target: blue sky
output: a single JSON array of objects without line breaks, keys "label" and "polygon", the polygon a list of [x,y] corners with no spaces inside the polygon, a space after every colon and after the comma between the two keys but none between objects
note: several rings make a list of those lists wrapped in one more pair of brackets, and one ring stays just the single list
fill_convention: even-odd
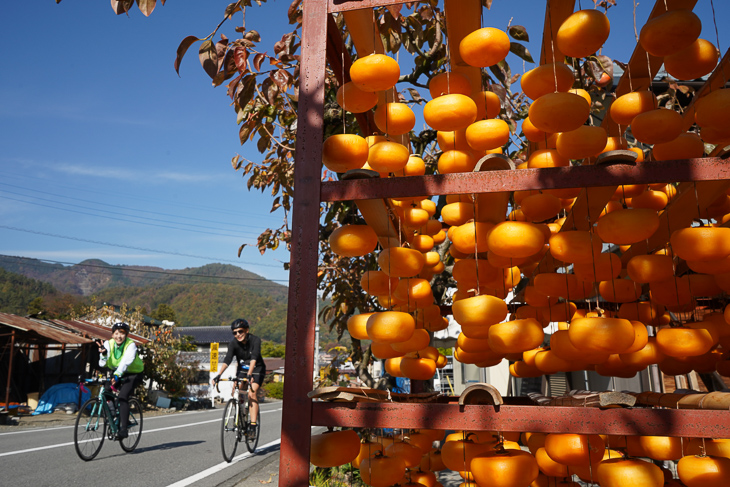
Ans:
[{"label": "blue sky", "polygon": [[[197,44],[186,54],[179,78],[172,67],[177,46],[186,35],[206,36],[218,24],[228,1],[169,1],[146,19],[135,6],[129,17],[114,15],[107,2],[45,0],[8,3],[0,17],[0,38],[3,46],[0,88],[0,254],[75,263],[92,257],[114,264],[158,266],[167,269],[182,269],[214,262],[233,263],[259,275],[285,283],[288,277],[281,264],[290,256],[282,249],[260,256],[256,249],[247,247],[238,259],[235,254],[242,243],[254,243],[257,235],[267,227],[279,227],[284,213],[269,213],[271,196],[246,190],[245,180],[231,168],[230,161],[236,153],[253,160],[261,160],[254,146],[239,146],[235,116],[223,87],[213,88],[197,60]],[[539,0],[494,0],[492,10],[484,14],[484,25],[505,28],[508,22],[525,26],[531,36],[528,47],[536,60],[539,56],[545,3]],[[262,34],[261,50],[269,49],[288,28],[285,15],[289,0],[270,0],[269,4],[248,9],[246,22]],[[613,29],[603,54],[627,62],[634,45],[631,0],[618,0],[618,7],[608,10]],[[709,0],[700,0],[695,10],[703,21],[702,37],[716,43]],[[723,28],[730,16],[730,1],[715,1],[723,53],[730,41]],[[636,11],[640,29],[654,1],[642,0]],[[232,28],[240,23],[240,15],[221,30],[232,40],[238,37]],[[512,54],[508,59],[514,73],[523,72],[521,61]],[[581,0],[582,8],[593,8],[591,0]]]}]

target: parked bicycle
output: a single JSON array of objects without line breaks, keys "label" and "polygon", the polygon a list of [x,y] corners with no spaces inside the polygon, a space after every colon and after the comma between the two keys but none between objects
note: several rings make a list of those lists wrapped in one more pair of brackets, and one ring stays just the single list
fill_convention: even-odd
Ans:
[{"label": "parked bicycle", "polygon": [[84,384],[96,384],[100,385],[97,397],[92,397],[83,404],[79,411],[75,422],[74,437],[74,445],[77,453],[82,460],[89,461],[97,456],[106,438],[112,441],[119,441],[121,448],[126,452],[133,452],[140,440],[143,426],[143,416],[141,404],[136,397],[129,397],[129,414],[128,437],[120,439],[116,437],[119,430],[119,404],[117,394],[111,389],[111,380],[95,379],[86,379],[80,383],[80,388],[84,388]]},{"label": "parked bicycle", "polygon": [[[219,379],[219,381],[229,381],[233,382],[232,397],[228,402],[225,408],[221,430],[221,444],[223,456],[226,461],[230,463],[234,456],[239,442],[245,441],[247,449],[252,454],[255,450],[259,441],[260,425],[259,421],[249,433],[249,426],[251,422],[249,406],[248,390],[250,387],[250,382],[245,378],[233,378],[229,379]],[[245,391],[239,393],[239,382],[244,383]],[[216,381],[216,388],[219,393],[220,391]]]}]

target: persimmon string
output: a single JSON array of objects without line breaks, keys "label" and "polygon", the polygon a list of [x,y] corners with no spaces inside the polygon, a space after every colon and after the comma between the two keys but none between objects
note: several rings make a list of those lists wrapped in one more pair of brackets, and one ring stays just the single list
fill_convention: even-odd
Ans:
[{"label": "persimmon string", "polygon": [[[710,0],[710,3],[712,11],[713,22],[716,35],[717,48],[719,52],[722,52],[721,48],[716,18],[715,10],[714,5],[714,1]],[[723,82],[722,86],[725,86],[727,83],[726,75],[724,66],[720,65],[721,70],[721,74],[723,78]],[[711,88],[710,84],[707,86]]]},{"label": "persimmon string", "polygon": [[[677,265],[674,259],[674,250],[672,247],[671,239],[666,249],[671,253],[670,257],[672,258],[672,277],[674,280],[674,289],[676,293],[676,298],[677,300],[676,305],[679,306],[679,285],[677,282]],[[669,220],[669,214],[667,214],[667,233],[671,238],[672,234],[672,229]]]},{"label": "persimmon string", "polygon": [[477,295],[481,295],[480,288],[479,270],[478,245],[477,222],[476,222],[478,214],[478,207],[475,193],[471,194],[472,203],[474,207],[474,217],[473,221],[474,235],[474,252],[475,270],[477,285]]},{"label": "persimmon string", "polygon": [[[588,222],[592,257],[593,277],[594,287],[594,291],[596,294],[596,308],[600,307],[598,300],[599,291],[597,278],[597,274],[594,249],[593,246],[593,227],[590,213],[589,194],[588,187],[585,188],[586,200],[586,204],[587,214],[586,218]],[[588,300],[590,304],[590,297]]]},{"label": "persimmon string", "polygon": [[342,115],[343,129],[343,134],[347,133],[346,128],[346,113],[345,106],[347,105],[346,98],[346,91],[344,87],[345,85],[345,59],[344,52],[345,54],[344,48],[341,54],[341,56],[342,79],[341,83],[343,99]]},{"label": "persimmon string", "polygon": [[553,27],[551,13],[551,0],[548,0],[547,5],[547,9],[549,25],[549,29],[551,48],[552,64],[554,77],[554,81],[555,93],[559,92],[558,91],[558,87],[556,67],[555,52],[554,42],[553,35]]}]

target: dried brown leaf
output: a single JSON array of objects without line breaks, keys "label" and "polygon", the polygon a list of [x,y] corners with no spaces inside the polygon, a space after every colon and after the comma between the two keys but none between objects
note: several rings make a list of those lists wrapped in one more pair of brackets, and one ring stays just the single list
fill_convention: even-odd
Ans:
[{"label": "dried brown leaf", "polygon": [[260,73],[261,67],[266,57],[266,54],[264,53],[259,53],[254,56],[253,65],[254,69]]},{"label": "dried brown leaf", "polygon": [[248,68],[247,59],[248,61],[249,52],[247,48],[243,47],[237,47],[233,50],[234,54],[234,61],[237,69],[240,73],[244,73]]},{"label": "dried brown leaf", "polygon": [[517,40],[529,42],[529,36],[525,27],[520,25],[514,25],[510,26],[508,32],[510,36]]},{"label": "dried brown leaf", "polygon": [[174,64],[175,71],[179,74],[180,65],[183,58],[186,52],[191,45],[200,40],[200,39],[194,36],[186,36],[180,44],[177,49],[176,58]]},{"label": "dried brown leaf", "polygon": [[134,4],[134,0],[111,0],[111,6],[114,12],[118,15],[124,14],[128,14],[129,11]]},{"label": "dried brown leaf", "polygon": [[152,13],[155,8],[156,4],[156,0],[136,0],[139,9],[147,18]]},{"label": "dried brown leaf", "polygon": [[201,45],[199,49],[199,58],[201,65],[206,73],[213,79],[215,78],[218,71],[218,59],[215,46],[211,40],[206,40]]}]

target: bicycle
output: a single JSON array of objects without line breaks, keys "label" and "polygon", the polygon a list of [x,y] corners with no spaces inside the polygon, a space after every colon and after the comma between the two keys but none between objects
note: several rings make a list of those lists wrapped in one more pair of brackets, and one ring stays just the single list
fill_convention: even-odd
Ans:
[{"label": "bicycle", "polygon": [[142,406],[136,397],[129,397],[129,412],[128,437],[121,439],[117,438],[120,418],[118,397],[112,389],[110,380],[86,379],[80,383],[80,388],[84,388],[84,384],[100,384],[98,397],[92,397],[83,404],[77,415],[74,432],[74,446],[79,457],[85,461],[90,461],[97,456],[106,438],[112,441],[118,440],[122,449],[128,453],[134,451],[140,441],[143,427],[143,419]]},{"label": "bicycle", "polygon": [[[258,444],[260,431],[260,421],[255,426],[254,433],[249,435],[248,431],[250,424],[250,417],[248,392],[250,388],[250,382],[245,378],[234,378],[230,379],[219,379],[219,381],[229,381],[234,382],[233,386],[232,397],[228,402],[225,409],[221,429],[221,446],[224,459],[230,464],[235,454],[239,442],[245,441],[247,448],[250,453],[254,452]],[[237,396],[238,386],[239,382],[244,382],[246,385],[246,391]],[[218,382],[216,382],[216,390],[220,392]]]}]

